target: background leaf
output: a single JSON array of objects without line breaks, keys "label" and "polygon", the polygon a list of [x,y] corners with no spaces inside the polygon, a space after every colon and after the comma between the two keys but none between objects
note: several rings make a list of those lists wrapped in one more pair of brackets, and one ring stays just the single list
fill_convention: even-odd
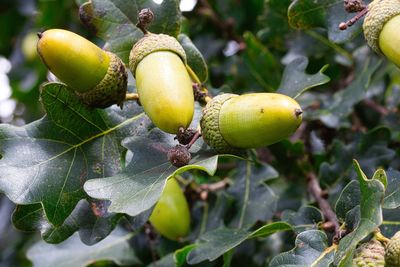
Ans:
[{"label": "background leaf", "polygon": [[30,248],[28,252],[28,258],[32,261],[34,266],[46,267],[49,266],[71,267],[69,266],[84,267],[96,261],[107,260],[113,261],[119,265],[125,266],[135,264],[141,264],[128,242],[132,235],[119,230],[114,231],[114,232],[101,242],[89,247],[81,243],[79,238],[76,234],[62,244],[56,245],[51,245],[40,241]]},{"label": "background leaf", "polygon": [[273,258],[273,259],[269,265],[269,267],[286,266],[296,266],[300,267],[313,266],[317,266],[324,267],[329,266],[329,264],[333,262],[334,250],[333,250],[327,246],[327,238],[324,232],[314,230],[311,230],[300,233],[296,238],[295,247],[293,250],[280,254]]},{"label": "background leaf", "polygon": [[179,1],[173,0],[165,0],[158,4],[151,0],[135,0],[131,1],[109,0],[93,0],[82,5],[80,9],[80,18],[87,28],[91,29],[95,34],[107,42],[106,49],[117,54],[121,58],[124,63],[128,63],[129,54],[132,47],[144,34],[135,26],[137,22],[137,15],[140,10],[144,8],[150,8],[154,14],[155,18],[149,29],[150,32],[157,33],[164,33],[172,36],[177,37],[180,30],[181,16],[179,9]]},{"label": "background leaf", "polygon": [[136,109],[136,115],[120,123],[119,118],[114,118],[116,124],[108,118],[113,112],[107,113],[102,110],[91,110],[82,105],[72,94],[65,85],[57,83],[50,83],[43,86],[41,98],[48,115],[40,120],[23,127],[17,127],[4,124],[0,125],[0,152],[3,156],[0,161],[0,189],[17,204],[28,204],[41,203],[48,221],[55,226],[61,225],[75,207],[79,200],[86,197],[82,187],[85,180],[114,174],[122,168],[124,163],[123,155],[124,149],[120,144],[122,133],[134,123],[143,123],[143,115]]}]

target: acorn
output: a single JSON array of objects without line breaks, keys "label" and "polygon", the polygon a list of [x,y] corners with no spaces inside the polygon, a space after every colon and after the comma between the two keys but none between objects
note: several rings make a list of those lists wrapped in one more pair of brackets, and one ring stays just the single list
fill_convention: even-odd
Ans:
[{"label": "acorn", "polygon": [[387,246],[386,247],[386,256],[385,254],[386,267],[396,267],[400,266],[400,231],[399,231],[391,238]]},{"label": "acorn", "polygon": [[187,201],[180,187],[175,178],[171,177],[167,182],[161,196],[151,214],[149,220],[155,229],[162,235],[171,240],[180,240],[189,234],[190,222],[190,213]]},{"label": "acorn", "polygon": [[121,107],[125,98],[127,87],[127,74],[126,69],[122,61],[114,54],[110,52],[104,51],[88,40],[70,31],[59,29],[52,29],[38,34],[39,38],[37,45],[37,50],[42,60],[49,70],[61,81],[68,85],[81,100],[85,104],[92,107],[103,108],[116,104]]},{"label": "acorn", "polygon": [[293,99],[286,95],[275,93],[252,93],[243,95],[227,94],[223,94],[216,97],[206,105],[200,123],[203,138],[208,145],[216,150],[220,153],[237,153],[239,149],[260,148],[275,143],[291,135],[299,126],[302,120],[302,110],[298,103]]},{"label": "acorn", "polygon": [[400,67],[400,37],[399,33],[400,23],[400,0],[374,0],[368,7],[368,12],[364,20],[363,27],[364,34],[368,44],[375,52],[383,54],[391,61]]},{"label": "acorn", "polygon": [[194,97],[191,79],[186,67],[186,55],[184,49],[175,38],[164,34],[155,34],[147,32],[133,47],[130,53],[129,62],[129,66],[132,73],[136,80],[136,86],[140,101],[145,112],[156,126],[167,133],[177,134],[181,127],[185,129],[188,127],[192,120],[194,112]]},{"label": "acorn", "polygon": [[385,265],[385,247],[378,241],[373,239],[368,242],[361,244],[356,250],[353,259],[353,265],[351,266],[358,267],[371,267],[369,266],[378,267],[384,267]]}]

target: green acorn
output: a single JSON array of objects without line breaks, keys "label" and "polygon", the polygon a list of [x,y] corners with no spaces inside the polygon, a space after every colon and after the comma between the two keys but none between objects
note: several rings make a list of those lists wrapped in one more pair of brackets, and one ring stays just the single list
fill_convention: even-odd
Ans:
[{"label": "green acorn", "polygon": [[291,135],[298,127],[301,123],[302,119],[302,110],[298,103],[293,99],[285,95],[274,93],[253,93],[251,94],[238,95],[232,94],[223,94],[216,97],[206,105],[200,123],[203,138],[207,144],[216,150],[221,153],[235,153],[240,149],[257,148],[266,146],[277,142]]},{"label": "green acorn", "polygon": [[192,120],[194,112],[194,97],[191,78],[186,68],[186,55],[184,50],[177,40],[173,37],[163,34],[158,34],[146,33],[133,47],[130,53],[129,62],[129,66],[132,73],[136,79],[136,85],[139,98],[145,112],[156,126],[167,133],[177,134],[180,128],[186,129],[190,124]]},{"label": "green acorn", "polygon": [[399,32],[400,26],[400,0],[374,0],[368,7],[368,13],[364,20],[363,29],[366,40],[371,48],[378,53],[384,54],[387,58],[398,66],[400,66],[400,36]]},{"label": "green acorn", "polygon": [[179,240],[188,235],[190,228],[190,213],[188,203],[178,183],[175,178],[170,178],[167,182],[162,194],[153,211],[149,219],[154,228],[162,235],[171,240]]},{"label": "green acorn", "polygon": [[384,267],[385,265],[385,247],[378,241],[373,239],[368,242],[361,244],[357,249],[354,255],[353,260],[353,267]]},{"label": "green acorn", "polygon": [[127,89],[127,73],[124,65],[120,59],[114,54],[110,52],[104,51],[88,40],[72,32],[60,29],[52,29],[38,34],[39,38],[37,45],[38,52],[42,60],[49,70],[60,80],[69,86],[84,103],[92,107],[104,108],[117,103],[121,108],[125,98]]},{"label": "green acorn", "polygon": [[386,263],[386,267],[396,267],[400,266],[400,231],[399,231],[391,238],[387,246],[386,247],[386,254],[385,259]]}]

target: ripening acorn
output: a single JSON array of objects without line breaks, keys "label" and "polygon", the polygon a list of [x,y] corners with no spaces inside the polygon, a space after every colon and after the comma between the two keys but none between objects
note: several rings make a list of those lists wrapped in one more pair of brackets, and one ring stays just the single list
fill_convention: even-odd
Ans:
[{"label": "ripening acorn", "polygon": [[176,39],[168,35],[147,33],[133,47],[130,53],[129,62],[130,69],[136,80],[136,86],[140,101],[145,112],[156,126],[167,133],[177,134],[181,127],[185,129],[189,126],[192,120],[194,112],[194,97],[191,79],[186,68],[186,55],[184,50]]},{"label": "ripening acorn", "polygon": [[400,231],[399,231],[392,237],[386,247],[386,252],[385,257],[386,267],[396,267],[400,266]]},{"label": "ripening acorn", "polygon": [[49,70],[60,80],[69,86],[80,99],[86,104],[92,107],[104,108],[114,104],[121,106],[125,98],[127,89],[127,74],[125,66],[119,58],[114,54],[110,52],[104,51],[88,40],[70,31],[59,29],[52,29],[38,34],[39,38],[37,45],[38,52],[42,60]]},{"label": "ripening acorn", "polygon": [[356,250],[353,259],[353,267],[371,267],[369,266],[378,267],[384,267],[385,265],[385,247],[378,241],[373,239],[368,242],[361,244]]},{"label": "ripening acorn", "polygon": [[227,94],[223,94],[216,97],[206,105],[200,123],[203,138],[207,144],[216,150],[221,153],[235,153],[239,149],[260,148],[275,143],[291,135],[298,127],[301,123],[302,119],[302,110],[298,103],[293,99],[285,95],[274,93],[252,93],[243,95]]},{"label": "ripening acorn", "polygon": [[38,37],[36,33],[34,32],[30,32],[26,35],[25,35],[21,43],[21,50],[26,60],[30,62],[30,61],[34,61],[38,56],[37,52],[36,47],[35,47],[38,40]]},{"label": "ripening acorn", "polygon": [[364,20],[363,29],[365,37],[370,47],[375,51],[383,54],[391,61],[399,67],[400,67],[400,36],[399,32],[400,26],[400,0],[375,0],[368,5],[368,12]]},{"label": "ripening acorn", "polygon": [[189,233],[190,221],[190,214],[187,201],[180,187],[175,178],[170,178],[167,182],[162,194],[153,211],[149,219],[154,228],[162,235],[171,240],[178,240],[184,237]]}]

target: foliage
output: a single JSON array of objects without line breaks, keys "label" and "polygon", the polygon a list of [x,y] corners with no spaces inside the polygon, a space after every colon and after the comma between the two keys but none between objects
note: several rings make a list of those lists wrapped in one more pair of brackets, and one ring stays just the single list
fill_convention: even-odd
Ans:
[{"label": "foliage", "polygon": [[[352,17],[343,9],[343,0],[304,0],[198,1],[193,11],[181,13],[178,0],[165,0],[158,4],[151,0],[138,0],[44,1],[32,1],[21,4],[14,0],[0,3],[0,24],[10,26],[0,33],[0,54],[10,60],[12,68],[8,75],[13,97],[19,105],[11,117],[0,119],[0,164],[0,266],[226,266],[350,266],[357,245],[381,234],[390,237],[400,229],[400,160],[400,130],[399,126],[400,70],[367,47],[362,35],[360,22],[345,31],[338,30],[339,23]],[[144,35],[136,26],[138,12],[143,8],[151,8],[156,17],[149,31],[172,35],[178,39],[188,55],[188,63],[212,96],[220,93],[277,92],[296,98],[303,108],[303,123],[292,137],[268,147],[247,151],[240,156],[217,154],[200,139],[190,148],[192,159],[188,165],[178,168],[171,165],[166,152],[178,143],[173,136],[155,128],[138,103],[127,100],[122,110],[115,106],[103,110],[85,107],[74,95],[69,87],[51,78],[46,83],[47,71],[38,58],[25,59],[21,49],[22,39],[31,32],[49,28],[64,28],[80,33],[117,55],[127,64],[130,48]],[[192,221],[190,235],[178,241],[170,241],[158,234],[147,221],[167,181],[172,178],[179,181],[189,203]],[[198,128],[202,106],[197,102],[192,128]],[[134,79],[129,77],[129,92],[136,91]]]}]

